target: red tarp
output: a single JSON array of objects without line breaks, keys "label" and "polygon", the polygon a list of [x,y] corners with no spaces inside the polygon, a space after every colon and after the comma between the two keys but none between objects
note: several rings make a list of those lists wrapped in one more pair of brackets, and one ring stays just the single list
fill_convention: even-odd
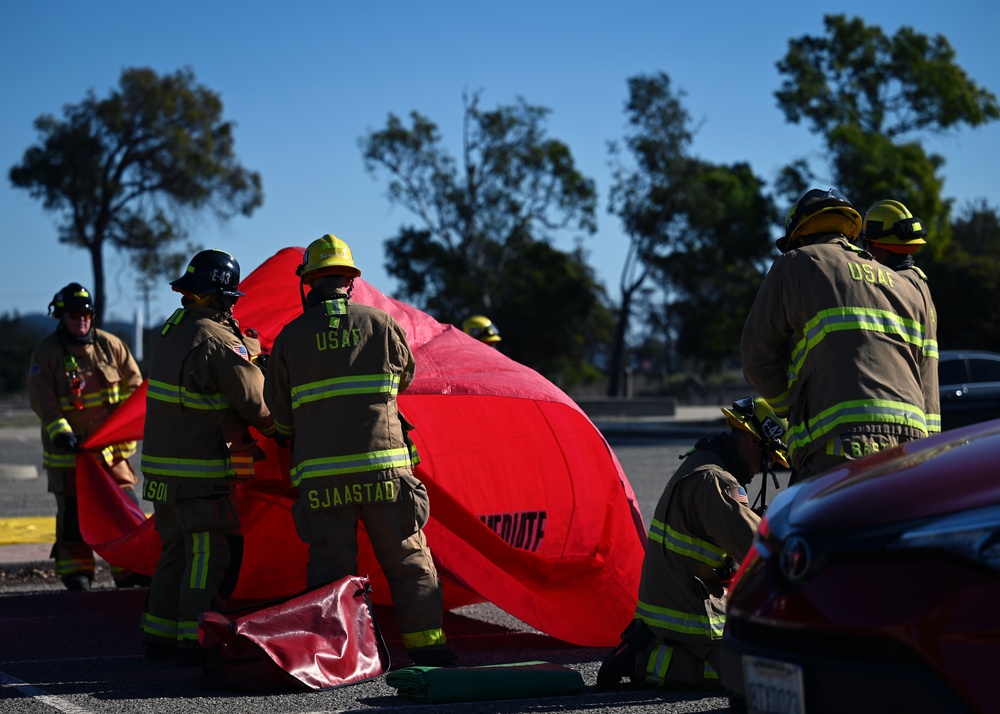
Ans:
[{"label": "red tarp", "polygon": [[[406,332],[417,364],[416,379],[399,398],[401,410],[417,428],[412,434],[422,460],[415,473],[425,483],[431,499],[431,517],[425,532],[444,582],[447,608],[487,600],[546,634],[582,646],[614,646],[633,615],[645,540],[644,528],[636,499],[617,459],[599,431],[571,399],[541,375],[413,307],[384,296],[359,278],[351,300],[378,307],[393,315]],[[288,483],[288,450],[279,450],[271,439],[257,438],[269,458],[256,464],[257,479],[239,487],[241,515],[246,543],[244,562],[234,601],[256,602],[295,594],[305,588],[306,548],[296,535],[289,508],[295,495]],[[78,484],[81,527],[84,537],[107,562],[152,575],[160,543],[152,522],[121,493],[89,453],[78,456]],[[242,281],[245,294],[235,311],[242,328],[255,327],[267,349],[285,323],[302,313],[295,267],[301,262],[302,248],[284,248]],[[145,407],[145,384],[85,445],[92,449],[121,440],[141,440]],[[389,604],[388,588],[365,537],[361,537],[359,574],[370,576],[375,603]]]},{"label": "red tarp", "polygon": [[199,639],[203,647],[215,653],[202,675],[202,688],[250,691],[272,691],[289,688],[318,690],[363,682],[381,675],[389,665],[389,658],[376,627],[367,597],[369,581],[359,576],[347,576],[334,583],[313,590],[288,600],[239,611],[203,612],[199,619]]}]

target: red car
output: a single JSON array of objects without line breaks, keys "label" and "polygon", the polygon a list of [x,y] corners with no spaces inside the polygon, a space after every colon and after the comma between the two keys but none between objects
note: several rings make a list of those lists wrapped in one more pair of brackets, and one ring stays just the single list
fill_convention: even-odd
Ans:
[{"label": "red car", "polygon": [[1000,419],[954,430],[894,448],[792,486],[778,496],[768,510],[730,591],[722,651],[721,678],[735,705],[759,712],[1000,712]]}]

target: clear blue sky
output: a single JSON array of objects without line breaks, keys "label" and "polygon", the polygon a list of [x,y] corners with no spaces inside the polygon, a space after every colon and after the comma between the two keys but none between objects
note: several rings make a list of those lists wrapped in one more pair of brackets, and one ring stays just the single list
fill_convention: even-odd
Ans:
[{"label": "clear blue sky", "polygon": [[[513,103],[519,97],[549,108],[548,134],[569,144],[581,171],[596,181],[600,197],[598,233],[585,241],[591,263],[614,298],[627,244],[617,219],[606,212],[610,181],[606,142],[622,138],[628,77],[663,71],[686,93],[685,107],[702,126],[692,147],[695,154],[714,162],[746,161],[768,183],[789,160],[820,151],[820,140],[802,127],[786,124],[773,96],[781,81],[774,64],[785,54],[789,38],[821,34],[823,13],[846,13],[893,34],[904,23],[925,34],[945,34],[957,52],[957,60],[973,80],[1000,96],[1000,60],[996,38],[1000,9],[996,0],[837,3],[616,1],[398,2],[169,2],[36,0],[0,3],[0,170],[0,213],[5,257],[0,263],[0,314],[43,312],[56,289],[73,280],[93,286],[88,253],[57,244],[53,217],[24,191],[12,189],[7,173],[37,139],[32,123],[41,113],[60,115],[64,104],[81,102],[89,88],[106,97],[125,67],[149,67],[163,74],[190,66],[198,82],[222,94],[224,117],[237,123],[235,149],[243,165],[262,174],[266,202],[252,217],[220,225],[209,216],[194,226],[192,241],[234,253],[246,274],[284,246],[302,246],[329,231],[349,242],[367,281],[391,296],[395,286],[384,270],[383,241],[415,218],[385,199],[385,184],[365,173],[356,140],[384,126],[389,112],[404,117],[414,109],[437,123],[451,152],[458,155],[463,90],[481,90],[484,108]],[[1000,204],[1000,124],[928,140],[927,148],[946,157],[944,193],[960,206],[977,198]],[[107,255],[108,315],[130,320],[137,304],[135,277],[123,257]],[[153,296],[151,315],[158,322],[179,303],[166,285]]]}]

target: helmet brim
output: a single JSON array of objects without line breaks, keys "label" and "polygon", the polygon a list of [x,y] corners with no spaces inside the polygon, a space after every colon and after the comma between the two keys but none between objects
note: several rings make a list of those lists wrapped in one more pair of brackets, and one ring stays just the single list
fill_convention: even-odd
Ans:
[{"label": "helmet brim", "polygon": [[340,275],[345,277],[354,278],[360,277],[362,272],[359,268],[345,265],[335,265],[333,266],[327,266],[304,272],[299,273],[302,280],[306,282],[326,276],[335,275]]},{"label": "helmet brim", "polygon": [[790,467],[787,449],[783,446],[777,448],[770,446],[766,443],[766,437],[758,433],[747,416],[738,413],[730,408],[722,407],[721,410],[726,417],[727,423],[731,428],[738,429],[750,434],[761,442],[761,448],[769,454],[776,461],[782,466],[786,468]]}]

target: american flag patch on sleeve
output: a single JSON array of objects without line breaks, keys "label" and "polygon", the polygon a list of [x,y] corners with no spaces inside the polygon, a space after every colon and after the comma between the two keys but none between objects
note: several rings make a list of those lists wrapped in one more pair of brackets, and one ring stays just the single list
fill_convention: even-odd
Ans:
[{"label": "american flag patch on sleeve", "polygon": [[743,504],[748,504],[748,498],[747,493],[742,486],[729,486],[727,490],[728,495],[736,501]]},{"label": "american flag patch on sleeve", "polygon": [[232,347],[233,351],[235,352],[245,359],[249,361],[249,356],[247,348],[242,344]]}]

